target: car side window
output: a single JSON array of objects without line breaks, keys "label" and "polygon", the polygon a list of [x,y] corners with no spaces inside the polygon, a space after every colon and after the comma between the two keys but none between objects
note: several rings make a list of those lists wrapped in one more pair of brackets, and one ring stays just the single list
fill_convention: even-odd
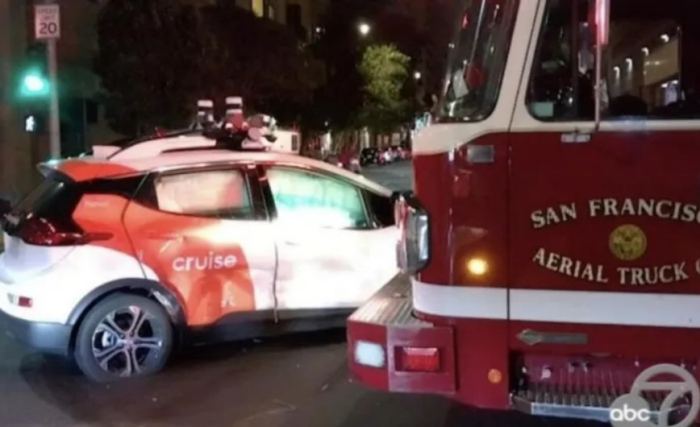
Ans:
[{"label": "car side window", "polygon": [[249,220],[255,219],[254,210],[246,177],[241,171],[230,169],[232,170],[215,170],[162,175],[155,178],[153,185],[159,210],[177,214],[226,219]]},{"label": "car side window", "polygon": [[302,224],[324,228],[345,229],[359,229],[368,227],[369,223],[360,189],[348,183],[319,174],[286,168],[273,167],[267,170],[267,178],[269,182],[276,208],[278,220],[293,226]]}]

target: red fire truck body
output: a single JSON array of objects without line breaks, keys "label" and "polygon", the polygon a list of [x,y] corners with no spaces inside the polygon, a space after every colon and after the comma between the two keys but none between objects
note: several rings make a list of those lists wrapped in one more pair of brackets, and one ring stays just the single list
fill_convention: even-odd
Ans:
[{"label": "red fire truck body", "polygon": [[[607,410],[615,397],[627,392],[638,374],[646,367],[662,362],[680,365],[696,376],[700,338],[700,120],[690,95],[700,73],[690,50],[699,38],[693,26],[700,16],[699,6],[679,0],[641,2],[569,0],[478,0],[461,2],[459,33],[449,46],[452,51],[444,98],[434,124],[422,131],[414,142],[414,193],[397,202],[397,218],[402,237],[398,245],[399,262],[405,273],[395,278],[351,317],[348,323],[348,349],[351,374],[362,384],[386,391],[442,394],[468,405],[494,409],[515,408],[532,414],[607,420]],[[571,63],[562,73],[547,73],[547,46],[568,43],[567,55],[553,56]],[[676,84],[684,95],[662,99],[648,94]],[[676,74],[652,68],[674,51]],[[633,82],[616,92],[621,67]],[[629,98],[648,101],[642,113]],[[628,22],[645,23],[634,34]],[[654,407],[656,396],[647,396]]]}]

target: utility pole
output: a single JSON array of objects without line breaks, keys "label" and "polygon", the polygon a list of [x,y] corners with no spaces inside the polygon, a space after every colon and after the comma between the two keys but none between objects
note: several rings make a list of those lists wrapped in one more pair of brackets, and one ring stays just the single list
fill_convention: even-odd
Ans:
[{"label": "utility pole", "polygon": [[50,90],[49,97],[49,125],[50,147],[50,154],[53,159],[57,159],[61,157],[60,125],[60,115],[58,94],[57,61],[56,48],[57,42],[60,37],[60,6],[53,0],[43,0],[43,4],[35,4],[35,36],[37,40],[44,40],[47,44],[47,60]]}]

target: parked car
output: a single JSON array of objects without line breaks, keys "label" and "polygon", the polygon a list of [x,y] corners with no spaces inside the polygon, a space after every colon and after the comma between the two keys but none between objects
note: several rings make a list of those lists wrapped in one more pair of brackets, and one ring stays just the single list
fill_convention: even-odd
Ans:
[{"label": "parked car", "polygon": [[397,145],[390,147],[390,150],[395,160],[396,161],[405,159],[404,155],[404,151],[402,147],[398,145]]},{"label": "parked car", "polygon": [[326,162],[328,163],[355,173],[360,175],[361,171],[361,167],[359,159],[355,156],[346,156],[334,154],[326,156]]},{"label": "parked car", "polygon": [[356,150],[352,149],[348,149],[341,153],[339,157],[339,161],[343,168],[352,172],[359,174],[361,173],[361,164]]},{"label": "parked car", "polygon": [[190,135],[142,141],[110,151],[109,158],[87,157],[41,165],[46,179],[15,207],[1,202],[5,251],[0,256],[0,323],[13,336],[38,351],[73,357],[86,377],[101,382],[149,375],[162,370],[176,343],[194,344],[259,336],[263,324],[267,335],[344,326],[347,316],[396,273],[394,213],[391,191],[361,176],[319,161],[290,154],[223,149],[205,135]]},{"label": "parked car", "polygon": [[380,154],[378,148],[366,148],[361,151],[360,158],[360,162],[361,166],[375,165],[380,163]]},{"label": "parked car", "polygon": [[392,150],[388,148],[385,148],[381,150],[382,155],[385,164],[393,163],[396,160],[395,155],[392,151]]}]

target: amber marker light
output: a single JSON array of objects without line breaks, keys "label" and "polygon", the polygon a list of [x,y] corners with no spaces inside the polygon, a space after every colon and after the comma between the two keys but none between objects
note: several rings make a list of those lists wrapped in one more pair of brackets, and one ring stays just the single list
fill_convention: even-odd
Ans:
[{"label": "amber marker light", "polygon": [[503,377],[501,371],[500,371],[496,369],[491,369],[488,373],[488,379],[490,383],[494,384],[498,384],[502,381]]},{"label": "amber marker light", "polygon": [[475,276],[482,276],[487,273],[488,269],[488,263],[484,259],[480,258],[473,258],[468,261],[467,266],[469,273]]}]

